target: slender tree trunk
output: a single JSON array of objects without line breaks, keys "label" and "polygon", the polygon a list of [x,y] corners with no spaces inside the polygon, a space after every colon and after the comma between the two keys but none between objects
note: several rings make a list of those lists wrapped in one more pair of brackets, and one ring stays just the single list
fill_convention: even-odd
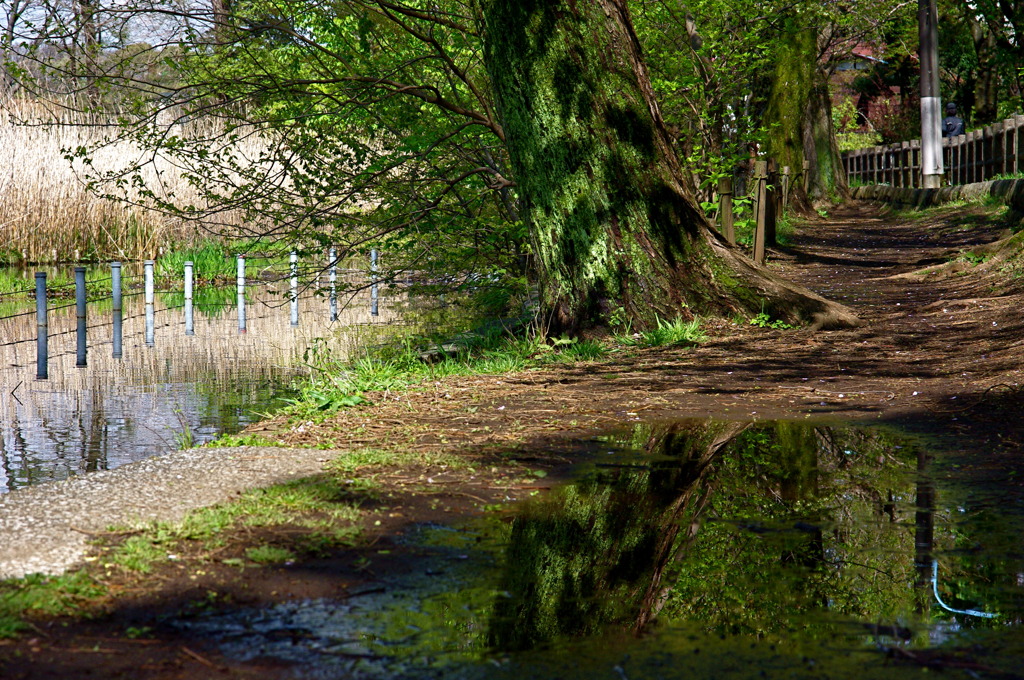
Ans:
[{"label": "slender tree trunk", "polygon": [[742,310],[832,326],[857,323],[850,311],[757,268],[711,230],[695,204],[692,181],[685,176],[658,109],[625,0],[480,0],[484,27],[484,53],[540,270],[542,302],[554,330],[574,331],[620,318],[639,328],[693,312],[727,314]]},{"label": "slender tree trunk", "polygon": [[211,0],[211,5],[213,21],[213,36],[215,49],[218,49],[230,42],[231,38],[230,32],[231,26],[231,22],[232,4],[231,0]]},{"label": "slender tree trunk", "polygon": [[972,37],[978,61],[978,67],[973,89],[974,117],[974,125],[984,125],[994,123],[998,117],[999,73],[995,62],[996,54],[996,39],[988,26],[973,16],[968,16]]},{"label": "slender tree trunk", "polygon": [[95,78],[98,72],[97,61],[100,55],[100,33],[97,18],[97,0],[78,0],[75,8],[78,34],[74,54],[78,54],[79,62],[79,74],[84,85],[84,91],[89,98],[98,98],[97,84]]},{"label": "slender tree trunk", "polygon": [[98,53],[100,38],[96,15],[96,0],[79,0],[77,7],[77,16],[79,35],[79,41],[86,58],[86,62],[90,64],[94,61]]},{"label": "slender tree trunk", "polygon": [[792,19],[787,22],[773,79],[765,119],[771,126],[768,154],[782,167],[801,168],[805,158],[811,162],[807,194],[803,195],[801,182],[796,188],[796,201],[798,205],[806,200],[812,207],[838,200],[848,195],[848,188],[832,123],[831,104],[826,75],[818,65],[818,37],[816,29],[804,27]]}]

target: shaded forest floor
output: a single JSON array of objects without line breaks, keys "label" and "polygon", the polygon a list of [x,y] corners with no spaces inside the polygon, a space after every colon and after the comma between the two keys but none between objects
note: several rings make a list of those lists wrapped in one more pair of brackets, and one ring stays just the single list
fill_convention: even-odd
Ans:
[{"label": "shaded forest floor", "polygon": [[[815,418],[883,422],[953,443],[981,474],[996,479],[1024,499],[1024,389],[1024,273],[1015,262],[959,254],[1009,234],[988,208],[976,206],[904,216],[856,202],[836,210],[829,218],[802,223],[786,245],[771,252],[772,269],[852,308],[865,323],[861,328],[828,332],[757,327],[743,321],[717,321],[707,325],[708,340],[697,348],[629,349],[596,361],[502,375],[450,379],[404,393],[373,395],[374,406],[344,410],[321,424],[272,419],[250,429],[292,446],[310,445],[333,449],[373,448],[418,452],[424,455],[455,454],[470,462],[465,467],[436,463],[411,464],[376,476],[380,488],[360,501],[370,511],[361,528],[370,539],[347,549],[332,549],[294,564],[240,569],[185,553],[146,576],[106,575],[114,597],[86,606],[92,619],[40,618],[31,633],[0,645],[0,676],[6,678],[129,677],[134,678],[275,677],[288,669],[258,660],[243,664],[225,661],[201,642],[160,627],[165,614],[202,608],[267,604],[290,599],[340,597],[376,586],[383,575],[416,568],[415,550],[400,538],[410,524],[447,521],[545,488],[571,465],[577,441],[594,433],[635,421],[661,421],[695,416],[734,419]],[[281,539],[281,528],[238,533],[228,539],[221,556],[243,556],[248,546]]]}]

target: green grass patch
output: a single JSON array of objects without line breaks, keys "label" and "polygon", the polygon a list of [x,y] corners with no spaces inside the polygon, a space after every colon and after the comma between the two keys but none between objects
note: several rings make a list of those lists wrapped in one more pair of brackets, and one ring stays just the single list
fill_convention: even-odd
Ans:
[{"label": "green grass patch", "polygon": [[184,275],[184,264],[188,261],[193,262],[193,273],[196,281],[226,282],[235,280],[237,273],[237,259],[240,254],[245,256],[247,278],[259,278],[265,270],[273,269],[282,272],[288,267],[290,247],[283,243],[277,245],[248,240],[228,243],[216,240],[207,240],[198,243],[173,249],[165,254],[156,262],[155,271],[159,278],[180,281]]},{"label": "green grass patch", "polygon": [[[158,564],[187,556],[190,560],[215,562],[236,567],[277,564],[310,556],[323,556],[339,548],[357,545],[361,536],[361,521],[368,511],[359,506],[381,486],[374,479],[386,471],[396,469],[457,469],[475,472],[471,462],[451,454],[361,449],[345,454],[329,464],[326,474],[246,492],[230,503],[189,512],[181,522],[155,522],[142,527],[112,527],[110,533],[115,534],[93,559],[91,570],[118,570],[143,576],[154,572]],[[104,585],[84,570],[53,577],[34,575],[0,582],[0,638],[13,637],[30,628],[26,620],[36,615],[79,615],[86,605],[108,594]],[[218,557],[216,549],[237,544],[239,528],[264,528],[274,534],[275,527],[306,528],[307,532],[286,532],[283,539],[240,547],[242,557]]]},{"label": "green grass patch", "polygon": [[651,347],[660,346],[692,346],[704,341],[706,337],[699,319],[694,319],[686,321],[678,317],[672,321],[668,321],[658,318],[656,327],[647,331],[619,337],[617,341],[629,346]]},{"label": "green grass patch", "polygon": [[193,552],[201,553],[223,546],[226,533],[241,527],[272,527],[287,524],[322,532],[321,542],[350,545],[354,537],[353,523],[361,518],[362,513],[349,485],[334,475],[322,475],[246,492],[236,501],[191,512],[179,523],[153,523],[106,550],[102,560],[102,566],[144,574],[151,572],[156,563],[166,561],[179,551],[182,543],[191,542]]},{"label": "green grass patch", "polygon": [[30,575],[20,579],[11,579],[0,582],[0,638],[12,638],[28,627],[24,618],[33,615],[68,615],[81,611],[82,606],[106,593],[105,588],[89,576],[80,571],[58,576]]},{"label": "green grass patch", "polygon": [[195,279],[204,281],[233,279],[236,274],[236,259],[226,243],[214,241],[208,241],[166,253],[156,262],[156,274],[162,278],[181,279],[184,274],[184,264],[188,261],[193,262],[193,271]]},{"label": "green grass patch", "polygon": [[976,266],[989,260],[993,255],[989,253],[977,253],[969,251],[965,251],[955,258],[955,260],[967,263],[973,266]]},{"label": "green grass patch", "polygon": [[281,547],[270,545],[261,545],[249,548],[245,551],[245,555],[248,560],[258,564],[279,564],[294,560],[296,556],[292,551]]},{"label": "green grass patch", "polygon": [[233,435],[225,434],[221,434],[205,446],[209,448],[230,447],[255,446],[275,446],[279,443],[258,434],[237,434]]},{"label": "green grass patch", "polygon": [[889,209],[889,213],[892,217],[909,220],[919,221],[935,219],[941,217],[947,213],[966,207],[971,204],[965,200],[959,199],[938,205],[922,208],[918,208],[911,206],[894,206]]},{"label": "green grass patch", "polygon": [[396,392],[406,390],[423,383],[436,381],[455,376],[498,375],[556,363],[571,363],[596,359],[605,356],[608,350],[596,342],[564,338],[550,339],[534,333],[519,337],[497,327],[488,332],[459,334],[448,340],[410,336],[364,350],[362,354],[349,360],[337,359],[325,346],[315,345],[306,352],[306,362],[312,373],[297,383],[298,396],[290,401],[286,413],[298,419],[321,421],[339,409],[368,404],[367,393]]},{"label": "green grass patch", "polygon": [[340,456],[328,464],[328,469],[333,473],[346,478],[368,476],[373,468],[381,469],[412,466],[434,468],[440,467],[463,470],[472,470],[472,463],[458,456],[444,453],[397,451],[369,448],[355,450]]},{"label": "green grass patch", "polygon": [[762,328],[766,328],[786,330],[794,329],[796,327],[781,320],[773,319],[766,312],[761,312],[749,320],[749,324],[755,326]]}]

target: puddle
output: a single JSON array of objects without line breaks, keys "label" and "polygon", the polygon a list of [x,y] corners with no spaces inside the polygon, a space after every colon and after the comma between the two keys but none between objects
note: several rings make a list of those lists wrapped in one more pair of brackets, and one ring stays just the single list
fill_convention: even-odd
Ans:
[{"label": "puddle", "polygon": [[228,655],[241,660],[275,659],[292,665],[297,678],[525,678],[718,678],[722,677],[897,678],[942,669],[949,677],[1018,678],[1024,647],[1020,628],[1024,607],[1024,509],[1006,505],[996,487],[977,487],[944,470],[937,453],[887,430],[801,424],[686,421],[659,427],[643,425],[594,441],[594,454],[574,482],[518,507],[512,519],[493,517],[457,530],[422,531],[418,550],[429,555],[406,576],[385,580],[379,589],[339,601],[292,602],[270,609],[231,611],[176,622],[180,629],[214,642]]},{"label": "puddle", "polygon": [[238,432],[289,394],[287,384],[300,373],[303,353],[316,338],[329,337],[334,349],[344,351],[347,340],[338,330],[367,323],[390,323],[396,312],[388,305],[381,305],[379,317],[371,317],[368,305],[350,305],[332,324],[326,297],[304,294],[299,301],[299,327],[292,327],[288,297],[268,285],[247,288],[246,333],[239,333],[235,289],[196,289],[194,335],[186,336],[182,293],[163,293],[156,296],[153,346],[147,346],[144,301],[134,288],[126,288],[123,316],[123,358],[112,358],[112,305],[109,299],[88,305],[88,366],[76,368],[76,321],[74,301],[54,299],[49,317],[49,379],[36,380],[36,316],[31,307],[0,319],[0,493],[16,488],[118,466],[181,448],[184,443],[202,444],[221,434]]}]

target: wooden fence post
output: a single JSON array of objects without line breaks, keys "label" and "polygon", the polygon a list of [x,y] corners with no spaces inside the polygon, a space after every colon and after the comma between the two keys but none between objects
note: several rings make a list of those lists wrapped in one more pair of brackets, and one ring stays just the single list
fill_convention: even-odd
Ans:
[{"label": "wooden fence post", "polygon": [[958,184],[958,178],[959,148],[958,137],[948,138],[949,142],[949,184],[954,185]]},{"label": "wooden fence post", "polygon": [[920,169],[921,153],[921,143],[920,139],[915,139],[910,141],[910,154],[911,186],[915,188],[920,187],[923,181],[921,175]]},{"label": "wooden fence post", "polygon": [[777,246],[777,222],[778,216],[781,211],[781,202],[782,198],[780,190],[781,186],[780,174],[775,159],[768,159],[767,197],[765,231],[765,240],[766,246]]},{"label": "wooden fence post", "polygon": [[804,194],[807,195],[809,191],[810,173],[811,164],[809,159],[805,158],[802,163],[802,186]]},{"label": "wooden fence post", "polygon": [[952,139],[944,136],[942,139],[942,151],[944,174],[944,182],[947,186],[952,184]]},{"label": "wooden fence post", "polygon": [[723,234],[729,243],[735,245],[734,217],[733,212],[733,181],[732,177],[724,177],[719,180],[718,189],[720,201],[720,208],[719,212],[720,224]]},{"label": "wooden fence post", "polygon": [[1008,141],[1011,137],[1012,121],[1004,120],[997,123],[998,133],[998,157],[997,174],[1004,175],[1010,173],[1009,166],[1010,155],[1008,152]]},{"label": "wooden fence post", "polygon": [[981,182],[990,179],[994,174],[995,167],[994,158],[994,152],[995,142],[994,137],[995,133],[995,129],[993,125],[987,125],[983,130],[983,147],[981,153],[981,158],[983,162],[982,169],[983,167]]},{"label": "wooden fence post", "polygon": [[790,166],[784,166],[782,170],[781,180],[782,200],[782,214],[785,215],[788,210],[788,204],[791,176],[791,170]]},{"label": "wooden fence post", "polygon": [[1014,170],[1015,174],[1024,171],[1024,133],[1024,114],[1015,114],[1014,119],[1016,131],[1015,138],[1014,161]]},{"label": "wooden fence post", "polygon": [[974,179],[975,143],[975,131],[970,131],[965,134],[965,169],[964,184],[970,184]]},{"label": "wooden fence post", "polygon": [[910,141],[904,141],[900,143],[899,162],[901,174],[899,186],[913,186],[913,171],[910,166]]},{"label": "wooden fence post", "polygon": [[992,171],[989,177],[993,177],[1001,174],[1007,171],[1007,127],[1000,121],[992,124]]},{"label": "wooden fence post", "polygon": [[1009,118],[1002,122],[1002,171],[1006,174],[1011,175],[1017,172],[1017,122],[1013,118]]},{"label": "wooden fence post", "polygon": [[984,182],[987,170],[986,163],[987,157],[985,153],[986,140],[985,128],[981,128],[975,136],[974,142],[975,148],[974,152],[976,173],[975,171],[974,181],[979,182]]},{"label": "wooden fence post", "polygon": [[754,238],[754,262],[759,265],[763,265],[766,260],[765,244],[767,213],[767,171],[768,165],[766,161],[756,161],[754,167],[754,178],[756,190],[756,222]]},{"label": "wooden fence post", "polygon": [[968,160],[967,145],[967,133],[957,136],[957,153],[958,157],[957,168],[957,184],[965,184],[967,176],[967,164]]}]

